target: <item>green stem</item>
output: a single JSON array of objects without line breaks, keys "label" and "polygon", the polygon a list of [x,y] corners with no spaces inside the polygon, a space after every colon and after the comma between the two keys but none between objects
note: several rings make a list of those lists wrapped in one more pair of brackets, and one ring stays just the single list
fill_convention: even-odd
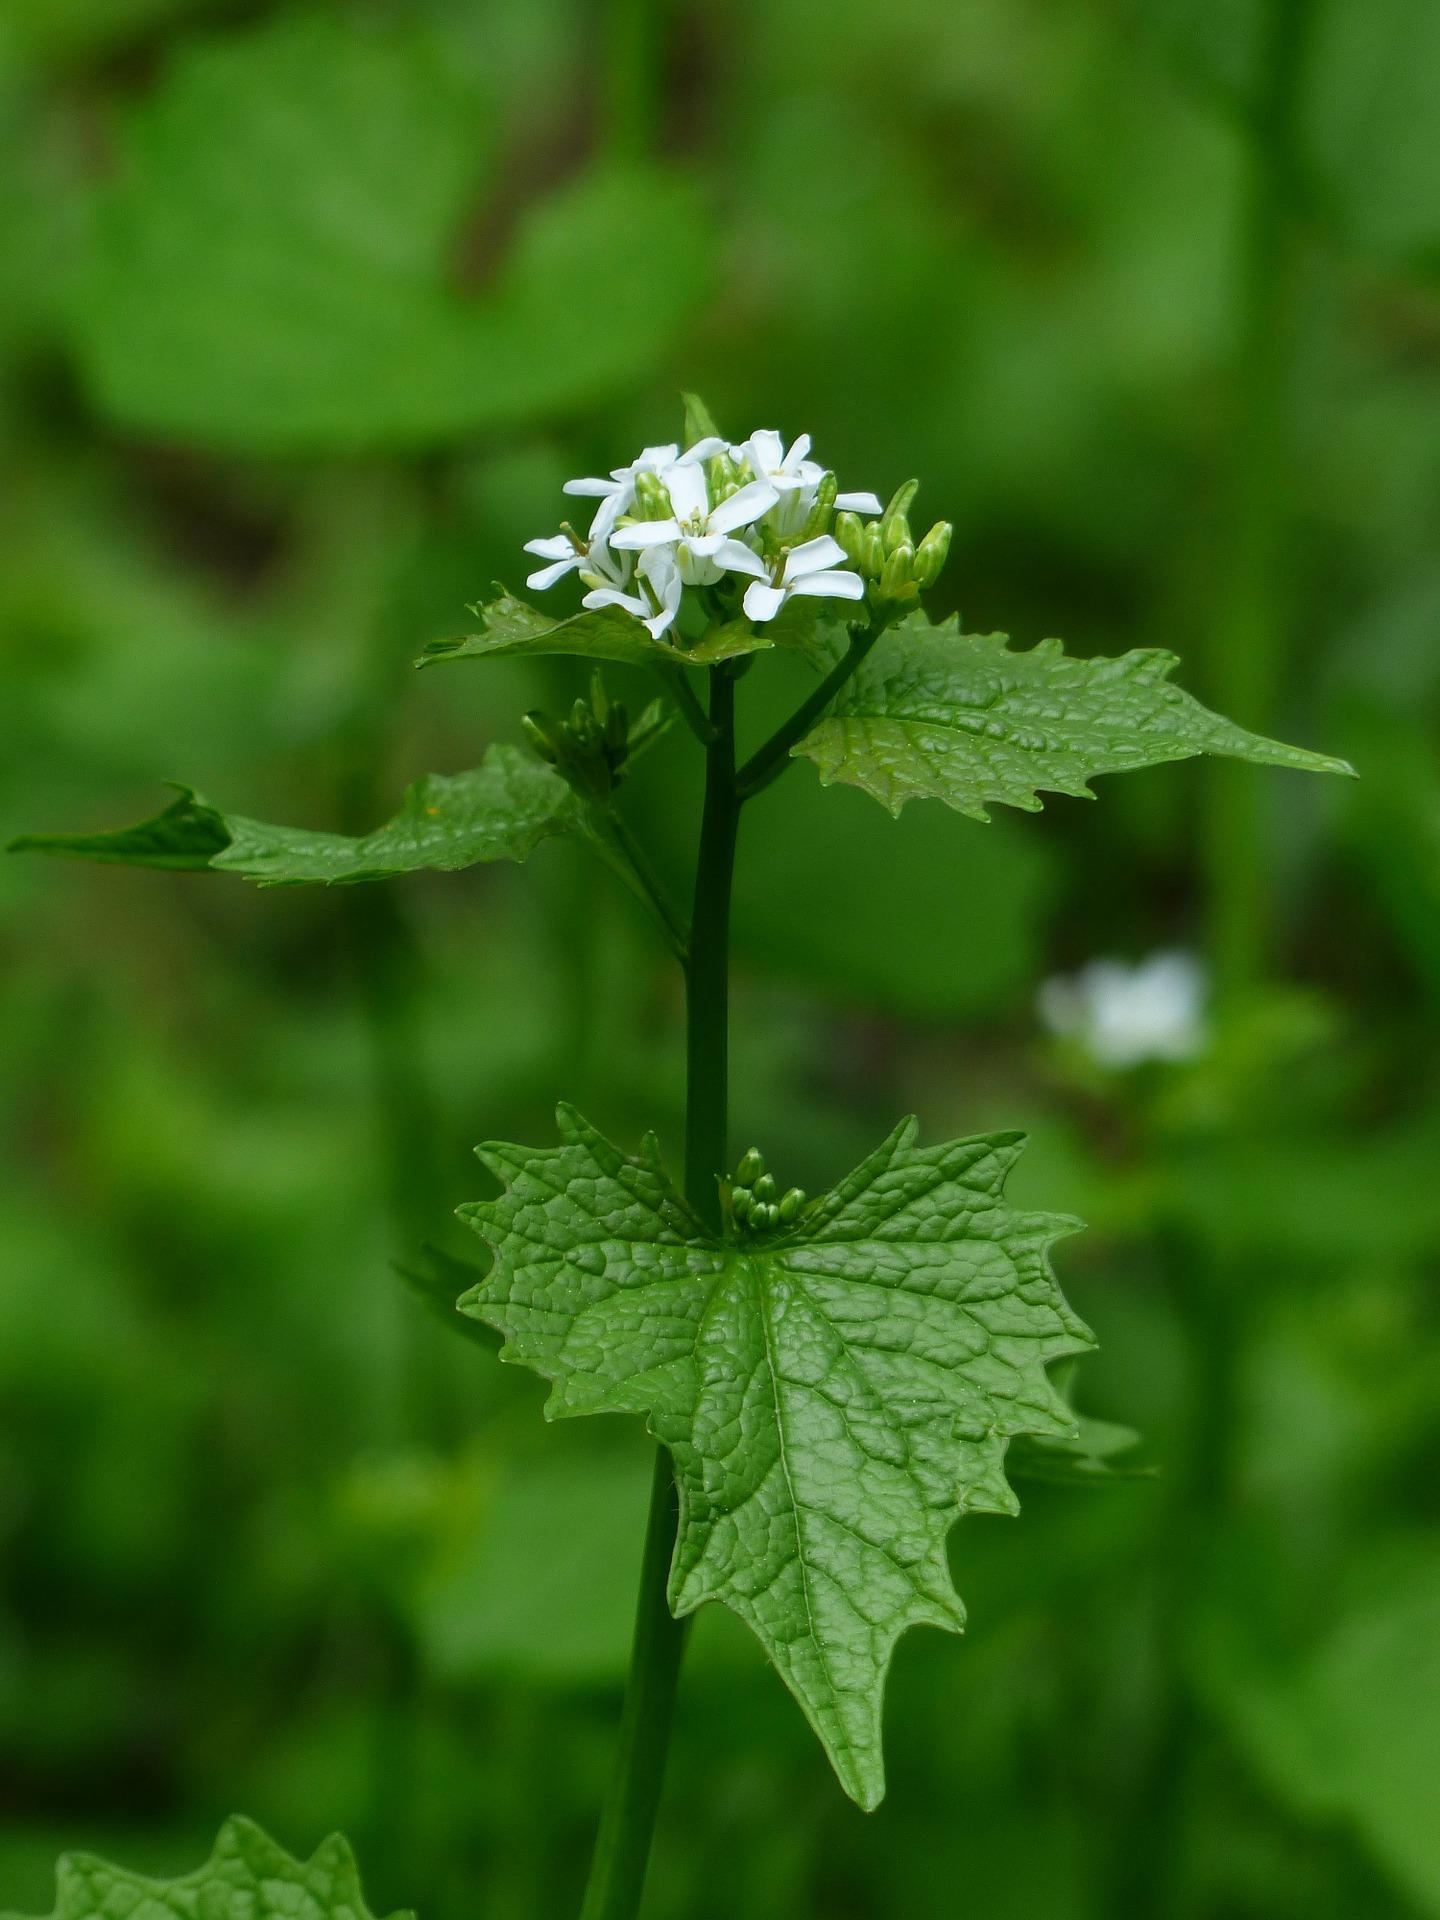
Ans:
[{"label": "green stem", "polygon": [[612,159],[633,162],[647,160],[655,150],[659,124],[660,64],[664,43],[656,0],[609,0],[603,25],[604,45],[603,78],[604,149]]},{"label": "green stem", "polygon": [[876,616],[869,627],[853,636],[846,653],[815,690],[741,768],[736,778],[736,787],[742,802],[754,797],[785,771],[791,750],[858,669],[886,627],[899,617],[899,609]]},{"label": "green stem", "polygon": [[706,752],[706,780],[692,918],[687,988],[687,1101],[685,1197],[708,1226],[720,1228],[720,1206],[717,1181],[727,1162],[729,945],[732,880],[741,798],[735,770],[735,674],[729,666],[711,669],[710,723],[715,736]]},{"label": "green stem", "polygon": [[674,907],[647,853],[619,811],[612,804],[605,812],[617,848],[626,862],[637,891],[654,912],[676,957],[684,967],[689,961],[689,933],[682,918]]},{"label": "green stem", "polygon": [[703,748],[708,748],[713,742],[713,730],[690,684],[687,669],[663,661],[657,670],[661,684],[674,700],[683,719]]},{"label": "green stem", "polygon": [[[1314,6],[1311,0],[1269,0],[1237,280],[1238,334],[1229,465],[1230,527],[1209,675],[1215,706],[1244,725],[1267,731],[1283,670],[1287,636],[1292,447],[1297,109]],[[1221,996],[1235,997],[1262,980],[1269,962],[1274,918],[1266,785],[1250,769],[1216,762],[1210,768],[1204,852],[1211,896],[1212,956]]]},{"label": "green stem", "polygon": [[667,1587],[678,1517],[676,1490],[668,1452],[657,1447],[628,1678],[611,1789],[598,1832],[579,1920],[633,1920],[639,1906],[662,1784],[686,1624],[675,1620],[668,1605]]},{"label": "green stem", "polygon": [[[659,1803],[687,1624],[672,1616],[666,1594],[678,1523],[678,1503],[669,1454],[657,1448],[632,1648],[616,1765],[598,1834],[580,1920],[633,1920],[639,1907]],[[687,969],[687,1092],[685,1195],[702,1219],[718,1229],[720,1218],[717,1178],[726,1164],[728,1108],[728,960],[730,900],[740,805],[735,778],[734,735],[735,676],[727,666],[711,669],[710,725],[715,735],[706,753],[706,782],[695,886],[691,956]]]}]

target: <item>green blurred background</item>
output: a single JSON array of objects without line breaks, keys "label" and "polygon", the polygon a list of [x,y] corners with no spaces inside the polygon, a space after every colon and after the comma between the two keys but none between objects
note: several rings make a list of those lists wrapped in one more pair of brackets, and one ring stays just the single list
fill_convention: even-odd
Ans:
[{"label": "green blurred background", "polygon": [[[890,1800],[859,1816],[745,1632],[712,1609],[694,1634],[648,1908],[653,1917],[966,1915],[978,1920],[1440,1915],[1440,1034],[1440,8],[1431,0],[776,0],[743,8],[488,0],[6,0],[0,19],[0,650],[0,833],[127,823],[175,776],[244,813],[334,827],[374,825],[416,773],[465,768],[527,708],[574,695],[566,664],[409,667],[560,513],[559,485],[678,430],[677,390],[697,386],[729,431],[810,429],[848,487],[924,478],[919,513],[957,523],[937,611],[1090,652],[1173,645],[1189,686],[1239,719],[1356,761],[1356,784],[1187,763],[982,828],[924,804],[899,821],[799,766],[746,817],[737,918],[735,1137],[815,1189],[914,1109],[928,1135],[1025,1126],[1024,1199],[1092,1222],[1058,1254],[1065,1287],[1103,1342],[1075,1384],[1084,1410],[1141,1428],[1154,1477],[1024,1489],[1020,1520],[967,1519],[951,1539],[970,1634],[906,1639],[889,1689]],[[0,1906],[47,1907],[55,1852],[83,1844],[167,1873],[191,1866],[232,1807],[303,1849],[337,1825],[357,1842],[376,1909],[416,1903],[427,1920],[521,1920],[573,1911],[612,1748],[647,1485],[646,1442],[610,1421],[544,1428],[539,1385],[453,1334],[393,1274],[424,1240],[474,1256],[448,1210],[480,1191],[477,1138],[544,1138],[559,1093],[627,1142],[652,1122],[674,1148],[681,1101],[676,973],[630,900],[555,844],[528,865],[331,895],[14,859],[0,864],[0,1408]],[[1112,1072],[1045,1033],[1034,999],[1042,978],[1170,947],[1207,956],[1208,1042],[1192,1061]],[[635,776],[633,804],[678,876],[695,828],[693,748],[675,738]],[[781,666],[744,683],[752,730],[802,688]]]}]

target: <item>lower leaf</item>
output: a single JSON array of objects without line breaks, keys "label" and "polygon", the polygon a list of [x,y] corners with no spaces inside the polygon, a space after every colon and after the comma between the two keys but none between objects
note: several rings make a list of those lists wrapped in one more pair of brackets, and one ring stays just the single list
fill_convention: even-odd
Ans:
[{"label": "lower leaf", "polygon": [[[358,1870],[349,1843],[338,1834],[326,1838],[306,1862],[291,1856],[252,1822],[236,1815],[223,1824],[210,1859],[197,1872],[163,1881],[120,1868],[92,1854],[64,1854],[57,1864],[55,1907],[49,1920],[151,1920],[299,1920],[372,1920],[363,1897]],[[413,1920],[409,1914],[395,1914],[390,1920]],[[0,1920],[22,1920],[18,1914],[5,1914]]]},{"label": "lower leaf", "polygon": [[542,1150],[494,1143],[479,1151],[505,1192],[460,1211],[494,1249],[494,1268],[459,1304],[506,1336],[505,1355],[552,1380],[549,1417],[617,1411],[641,1414],[675,1459],[681,1512],[669,1594],[677,1616],[719,1599],[749,1624],[806,1713],[849,1794],[869,1809],[883,1797],[881,1702],[888,1662],[899,1634],[920,1622],[960,1630],[965,1612],[950,1579],[944,1541],[964,1511],[1015,1512],[1003,1458],[1011,1435],[1067,1436],[1075,1420],[1047,1377],[1047,1365],[1092,1343],[1061,1295],[1049,1265],[1048,1247],[1078,1222],[1006,1207],[1002,1189],[1023,1137],[1000,1133],[922,1149],[908,1120],[835,1189],[759,1232],[737,1225],[726,1239],[709,1233],[667,1177],[653,1135],[630,1157],[567,1107],[560,1108],[561,1146]]}]

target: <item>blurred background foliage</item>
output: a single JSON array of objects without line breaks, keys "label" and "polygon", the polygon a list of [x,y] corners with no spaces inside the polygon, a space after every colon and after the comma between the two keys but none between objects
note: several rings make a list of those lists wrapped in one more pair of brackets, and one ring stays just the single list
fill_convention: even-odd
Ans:
[{"label": "blurred background foliage", "polygon": [[[1028,1486],[1021,1520],[967,1519],[951,1542],[969,1638],[910,1637],[890,1687],[891,1799],[860,1817],[745,1633],[717,1614],[695,1633],[648,1909],[661,1916],[971,1914],[982,1920],[1440,1915],[1440,1369],[1436,1285],[1440,1240],[1440,11],[1431,0],[829,0],[738,8],[568,0],[8,0],[0,17],[1,829],[88,828],[142,817],[169,776],[262,817],[368,827],[416,773],[467,767],[523,710],[577,690],[562,663],[409,669],[558,514],[558,484],[675,431],[677,389],[698,386],[730,430],[810,427],[846,483],[887,491],[913,471],[958,534],[937,610],[1088,652],[1173,644],[1190,686],[1245,721],[1356,760],[1355,785],[1185,764],[981,828],[921,805],[899,821],[798,767],[747,818],[739,889],[735,1134],[815,1189],[913,1108],[928,1134],[1027,1126],[1023,1198],[1092,1222],[1059,1256],[1065,1287],[1103,1340],[1076,1383],[1085,1410],[1141,1427],[1156,1476],[1078,1489]],[[337,1824],[357,1841],[377,1910],[416,1902],[428,1920],[561,1914],[573,1907],[611,1750],[648,1474],[644,1439],[599,1421],[546,1430],[538,1386],[448,1330],[394,1275],[425,1241],[475,1259],[448,1210],[477,1191],[476,1138],[544,1138],[560,1092],[620,1138],[679,1128],[676,976],[629,900],[554,844],[521,873],[492,867],[356,894],[256,893],[223,879],[0,863],[0,1128],[0,1905],[46,1906],[55,1851],[86,1843],[156,1871],[183,1868],[234,1806],[300,1849]],[[1043,976],[1170,946],[1200,951],[1213,969],[1207,1046],[1191,1062],[1108,1072],[1044,1034],[1033,998]],[[634,808],[678,874],[695,831],[693,756],[675,738],[635,775]],[[781,666],[744,685],[754,729],[797,690]]]}]

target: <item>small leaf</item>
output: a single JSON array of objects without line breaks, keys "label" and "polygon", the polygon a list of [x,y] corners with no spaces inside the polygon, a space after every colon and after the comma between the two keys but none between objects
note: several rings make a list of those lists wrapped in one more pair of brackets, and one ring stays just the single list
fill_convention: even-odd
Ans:
[{"label": "small leaf", "polygon": [[480,768],[455,776],[429,775],[410,786],[395,817],[369,835],[358,837],[265,824],[213,808],[189,790],[160,815],[137,826],[110,834],[25,836],[11,843],[11,851],[36,851],[110,862],[175,869],[211,868],[240,874],[266,885],[338,884],[378,880],[416,870],[458,870],[479,862],[503,859],[523,861],[546,836],[581,827],[581,808],[560,777],[516,747],[493,746]]},{"label": "small leaf", "polygon": [[[164,1881],[137,1874],[85,1853],[63,1854],[56,1869],[56,1904],[50,1920],[179,1920],[284,1920],[370,1920],[351,1847],[338,1833],[324,1840],[307,1862],[293,1858],[251,1821],[237,1816],[224,1822],[209,1861],[193,1874]],[[391,1920],[409,1920],[409,1916],[396,1914]],[[0,1920],[22,1920],[11,1913]]]},{"label": "small leaf", "polygon": [[777,641],[765,629],[753,630],[746,621],[732,621],[705,640],[691,645],[671,633],[657,641],[639,618],[613,605],[556,620],[497,585],[495,598],[472,609],[482,623],[479,632],[430,642],[417,664],[422,667],[446,660],[533,655],[569,655],[650,668],[662,661],[702,668],[772,647]]},{"label": "small leaf", "polygon": [[883,1797],[880,1706],[890,1654],[901,1632],[922,1621],[958,1631],[965,1616],[948,1571],[945,1543],[950,1524],[965,1511],[1015,1512],[1017,1504],[1002,1471],[1007,1439],[1017,1433],[1064,1436],[1074,1423],[1046,1375],[1048,1363],[1084,1348],[1092,1338],[1063,1300],[1049,1266],[1048,1247],[1078,1222],[1006,1208],[1002,1188],[1024,1142],[1008,1133],[920,1149],[910,1120],[785,1233],[731,1243],[709,1234],[666,1177],[653,1135],[634,1158],[620,1152],[570,1108],[560,1108],[561,1147],[541,1150],[494,1143],[479,1151],[506,1191],[460,1211],[495,1251],[493,1272],[461,1299],[461,1307],[506,1335],[506,1354],[553,1381],[549,1417],[618,1411],[642,1414],[675,1459],[682,1511],[668,1594],[677,1616],[719,1599],[752,1627],[818,1733],[846,1790],[868,1809]]},{"label": "small leaf", "polygon": [[703,439],[721,437],[714,418],[704,400],[697,394],[685,391],[682,395],[684,444],[688,448]]},{"label": "small leaf", "polygon": [[1007,1455],[1007,1467],[1012,1478],[1066,1485],[1094,1484],[1099,1481],[1153,1477],[1154,1468],[1126,1459],[1140,1447],[1142,1437],[1134,1428],[1078,1414],[1073,1434],[1056,1436],[1017,1436]]},{"label": "small leaf", "polygon": [[494,1351],[497,1343],[493,1330],[458,1311],[456,1306],[457,1290],[472,1288],[483,1278],[483,1268],[477,1263],[463,1260],[427,1242],[419,1251],[413,1262],[396,1263],[395,1272],[416,1300],[445,1327],[470,1342]]},{"label": "small leaf", "polygon": [[99,862],[142,866],[179,871],[205,869],[231,845],[231,834],[222,816],[187,788],[179,787],[180,797],[161,813],[129,829],[85,835],[23,835],[9,842],[7,852],[35,851]]},{"label": "small leaf", "polygon": [[823,784],[841,781],[858,786],[896,813],[912,798],[934,797],[974,819],[987,820],[987,804],[1000,803],[1036,812],[1041,790],[1093,798],[1087,782],[1098,774],[1145,767],[1207,753],[1304,770],[1351,774],[1348,763],[1262,738],[1208,711],[1169,679],[1176,657],[1155,649],[1095,660],[1070,659],[1057,640],[1044,640],[1028,652],[1012,652],[1004,635],[963,635],[955,618],[938,627],[912,618],[882,637],[828,712],[792,751],[816,761]]}]

